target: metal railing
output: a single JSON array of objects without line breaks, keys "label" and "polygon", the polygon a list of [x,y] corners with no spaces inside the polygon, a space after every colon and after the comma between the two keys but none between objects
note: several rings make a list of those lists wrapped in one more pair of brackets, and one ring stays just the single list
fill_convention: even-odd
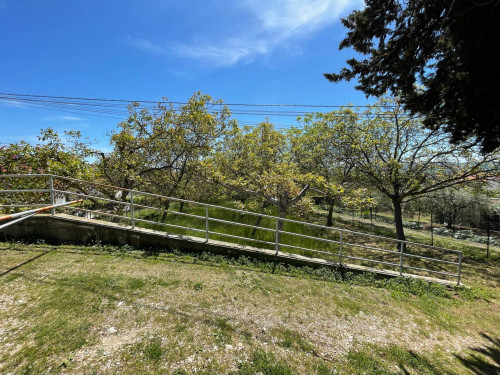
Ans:
[{"label": "metal railing", "polygon": [[[53,205],[59,200],[72,200],[81,199],[88,203],[80,207],[62,208],[65,212],[75,215],[85,215],[94,219],[109,220],[121,223],[125,221],[130,228],[147,227],[172,233],[186,232],[193,236],[209,240],[222,239],[227,242],[246,245],[252,244],[274,249],[276,255],[283,253],[297,254],[322,258],[345,266],[356,265],[368,266],[377,270],[393,270],[404,276],[424,276],[437,275],[440,280],[454,279],[460,285],[463,254],[461,251],[338,228],[216,205],[123,188],[109,185],[53,175],[41,174],[28,175],[0,175],[0,208],[14,210],[19,207],[36,207],[47,200]],[[166,202],[175,202],[201,208],[201,214],[183,212],[165,208]],[[227,226],[234,226],[260,232],[260,239],[253,235],[236,235],[233,230],[227,230]],[[269,220],[268,226],[245,223],[241,218],[258,217]],[[175,219],[159,220],[153,213],[186,218],[192,221],[177,223]],[[32,199],[28,202],[14,201],[17,194],[26,199],[34,194],[37,199]],[[232,214],[239,214],[239,220],[226,220]],[[294,227],[294,231],[283,230],[286,225]],[[56,215],[56,208],[52,208],[51,215]],[[283,229],[279,229],[280,220],[283,224]],[[225,230],[214,230],[221,227]],[[159,203],[165,206],[158,207]]]}]

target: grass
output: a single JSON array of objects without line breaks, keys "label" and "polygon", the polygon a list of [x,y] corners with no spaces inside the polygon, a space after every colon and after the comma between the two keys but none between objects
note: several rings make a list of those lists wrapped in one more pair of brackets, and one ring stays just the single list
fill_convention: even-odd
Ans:
[{"label": "grass", "polygon": [[[479,288],[485,284],[496,287],[500,287],[500,279],[496,273],[495,269],[491,265],[500,263],[500,251],[494,250],[490,251],[490,257],[486,258],[486,251],[484,245],[477,244],[462,240],[439,236],[435,236],[434,245],[445,248],[459,250],[463,252],[464,256],[463,260],[464,264],[462,272],[462,279],[465,284],[475,286]],[[390,237],[394,237],[395,233],[394,228],[381,225],[374,225],[373,229],[368,222],[360,221],[356,220],[354,224],[351,219],[337,214],[335,226],[366,232],[370,232],[372,228],[374,234]],[[408,240],[421,243],[429,243],[430,237],[426,234],[419,231],[411,230],[406,230]]]},{"label": "grass", "polygon": [[[212,207],[208,209],[211,220],[209,224],[210,239],[270,249],[274,249],[274,236],[275,220],[271,218],[263,218],[259,224],[260,228],[253,233],[253,229],[246,227],[214,221],[219,220],[238,222],[248,225],[255,225],[257,221],[256,215],[242,214]],[[343,233],[344,244],[342,249],[345,262],[376,268],[389,269],[398,272],[400,260],[395,241],[375,239],[360,235]],[[151,223],[161,221],[162,212],[151,209],[137,209],[134,216],[148,222],[137,221],[136,226],[185,235],[205,237],[205,208],[194,204],[184,205],[183,214],[195,215],[201,218],[196,218],[179,215],[179,204],[173,203],[164,225]],[[281,250],[285,252],[330,260],[338,261],[340,248],[339,244],[283,233]],[[438,263],[415,257],[405,257],[403,271],[419,275],[443,278],[454,282],[457,276],[445,276],[431,272],[406,268],[408,266],[456,275],[459,268],[454,264]],[[436,245],[443,247],[464,251],[467,260],[480,261],[484,260],[485,256],[481,246],[469,242],[446,238],[436,238]],[[368,223],[351,221],[338,215],[335,227],[372,233],[390,238],[395,238],[395,230],[382,224],[372,226]],[[285,231],[307,236],[314,236],[329,240],[338,241],[340,237],[339,231],[334,229],[317,228],[298,223],[286,222]],[[407,245],[407,252],[415,255],[458,262],[458,257],[456,253],[434,250],[417,245]],[[425,244],[428,238],[413,230],[407,239]],[[323,214],[317,214],[308,219],[324,225]],[[348,243],[390,250],[386,252],[354,246],[349,246]],[[228,234],[248,239],[237,239],[226,236]],[[370,259],[374,262],[349,258],[350,257]],[[178,227],[191,227],[200,231],[182,229]],[[492,258],[500,258],[500,253],[493,253]],[[227,205],[231,202],[218,202]],[[393,265],[384,264],[376,262],[385,262]]]},{"label": "grass", "polygon": [[[0,243],[0,373],[25,374],[257,374],[467,374],[474,370],[495,373],[500,365],[495,353],[500,349],[500,323],[499,288],[486,282],[488,275],[478,275],[478,287],[450,289],[416,280],[398,279],[380,280],[369,274],[354,275],[337,270],[301,268],[258,261],[244,257],[232,258],[209,254],[155,253],[105,246],[83,247],[68,245],[54,247],[42,244]],[[500,274],[498,263],[489,263],[497,278]]]},{"label": "grass", "polygon": [[[369,219],[357,217],[353,218],[345,214],[334,213],[334,217],[336,221],[335,225],[347,226],[354,230],[366,232],[372,232],[375,234],[391,237],[395,237],[395,230],[392,223],[390,224],[374,220],[373,227],[370,223]],[[477,258],[486,258],[486,245],[452,238],[438,235],[434,235],[434,245],[447,248],[461,250],[465,249],[465,252]],[[425,244],[431,244],[431,235],[428,231],[404,228],[407,236],[408,240]],[[498,253],[500,247],[496,246],[491,246],[490,251],[494,257]],[[326,215],[321,212],[320,216]]]},{"label": "grass", "polygon": [[268,353],[261,350],[257,350],[253,352],[251,360],[243,363],[237,371],[233,372],[233,374],[242,375],[251,375],[259,373],[271,375],[290,375],[294,373],[292,369],[286,362],[277,360],[272,353]]}]

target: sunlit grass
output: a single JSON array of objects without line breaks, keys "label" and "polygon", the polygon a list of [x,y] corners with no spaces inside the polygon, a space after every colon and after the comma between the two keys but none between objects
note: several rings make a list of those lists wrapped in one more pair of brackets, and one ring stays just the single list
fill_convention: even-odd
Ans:
[{"label": "sunlit grass", "polygon": [[[411,374],[467,374],[470,363],[485,369],[495,369],[495,360],[484,351],[478,356],[474,349],[479,346],[480,332],[494,341],[482,341],[490,350],[498,350],[494,340],[500,318],[489,299],[499,288],[464,288],[448,289],[441,285],[406,279],[377,279],[371,274],[356,275],[323,268],[296,267],[240,257],[176,252],[151,253],[106,245],[88,247],[70,246],[27,245],[19,243],[1,243],[0,273],[13,269],[0,278],[0,372],[18,374],[89,374],[98,373],[121,374],[342,374],[397,374],[404,370]],[[40,254],[46,254],[18,268],[13,268]],[[353,335],[354,343],[346,342],[345,335]],[[422,348],[421,342],[433,343]]]}]

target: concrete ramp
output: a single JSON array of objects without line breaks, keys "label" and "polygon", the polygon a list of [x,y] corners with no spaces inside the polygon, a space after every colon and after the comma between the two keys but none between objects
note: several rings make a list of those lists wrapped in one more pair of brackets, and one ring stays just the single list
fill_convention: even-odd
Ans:
[{"label": "concrete ramp", "polygon": [[380,269],[345,263],[334,262],[323,259],[281,252],[277,253],[271,250],[214,240],[206,240],[202,238],[168,233],[144,228],[125,226],[114,223],[62,214],[57,214],[53,216],[47,215],[35,216],[4,229],[0,236],[16,240],[41,239],[54,243],[75,243],[86,244],[101,243],[121,246],[126,245],[139,249],[172,250],[176,249],[196,253],[206,252],[234,256],[244,256],[299,266],[308,266],[313,268],[326,267],[331,268],[344,272],[371,272],[378,276],[391,278],[400,276],[415,278],[450,286],[456,284],[451,281],[418,275],[405,273],[401,275],[396,271]]}]

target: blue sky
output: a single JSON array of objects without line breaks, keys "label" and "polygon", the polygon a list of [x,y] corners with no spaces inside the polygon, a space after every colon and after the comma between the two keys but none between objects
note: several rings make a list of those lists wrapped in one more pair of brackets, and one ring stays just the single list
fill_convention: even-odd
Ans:
[{"label": "blue sky", "polygon": [[[323,77],[321,73],[339,71],[353,51],[337,51],[338,44],[346,33],[339,18],[362,6],[362,1],[336,0],[272,0],[210,1],[130,0],[0,0],[0,92],[62,96],[143,100],[159,100],[164,96],[174,101],[186,101],[195,91],[201,91],[227,103],[324,104],[328,105],[367,104],[365,96],[354,89],[354,83],[331,84]],[[103,117],[33,108],[11,102],[0,104],[0,143],[14,142],[23,139],[33,142],[41,129],[50,126],[59,131],[70,129],[81,130],[85,136],[100,139],[103,147],[106,132],[112,130],[120,120],[120,116]],[[281,127],[296,122],[293,117],[270,118]],[[266,116],[234,116],[245,122],[261,122]]]}]

